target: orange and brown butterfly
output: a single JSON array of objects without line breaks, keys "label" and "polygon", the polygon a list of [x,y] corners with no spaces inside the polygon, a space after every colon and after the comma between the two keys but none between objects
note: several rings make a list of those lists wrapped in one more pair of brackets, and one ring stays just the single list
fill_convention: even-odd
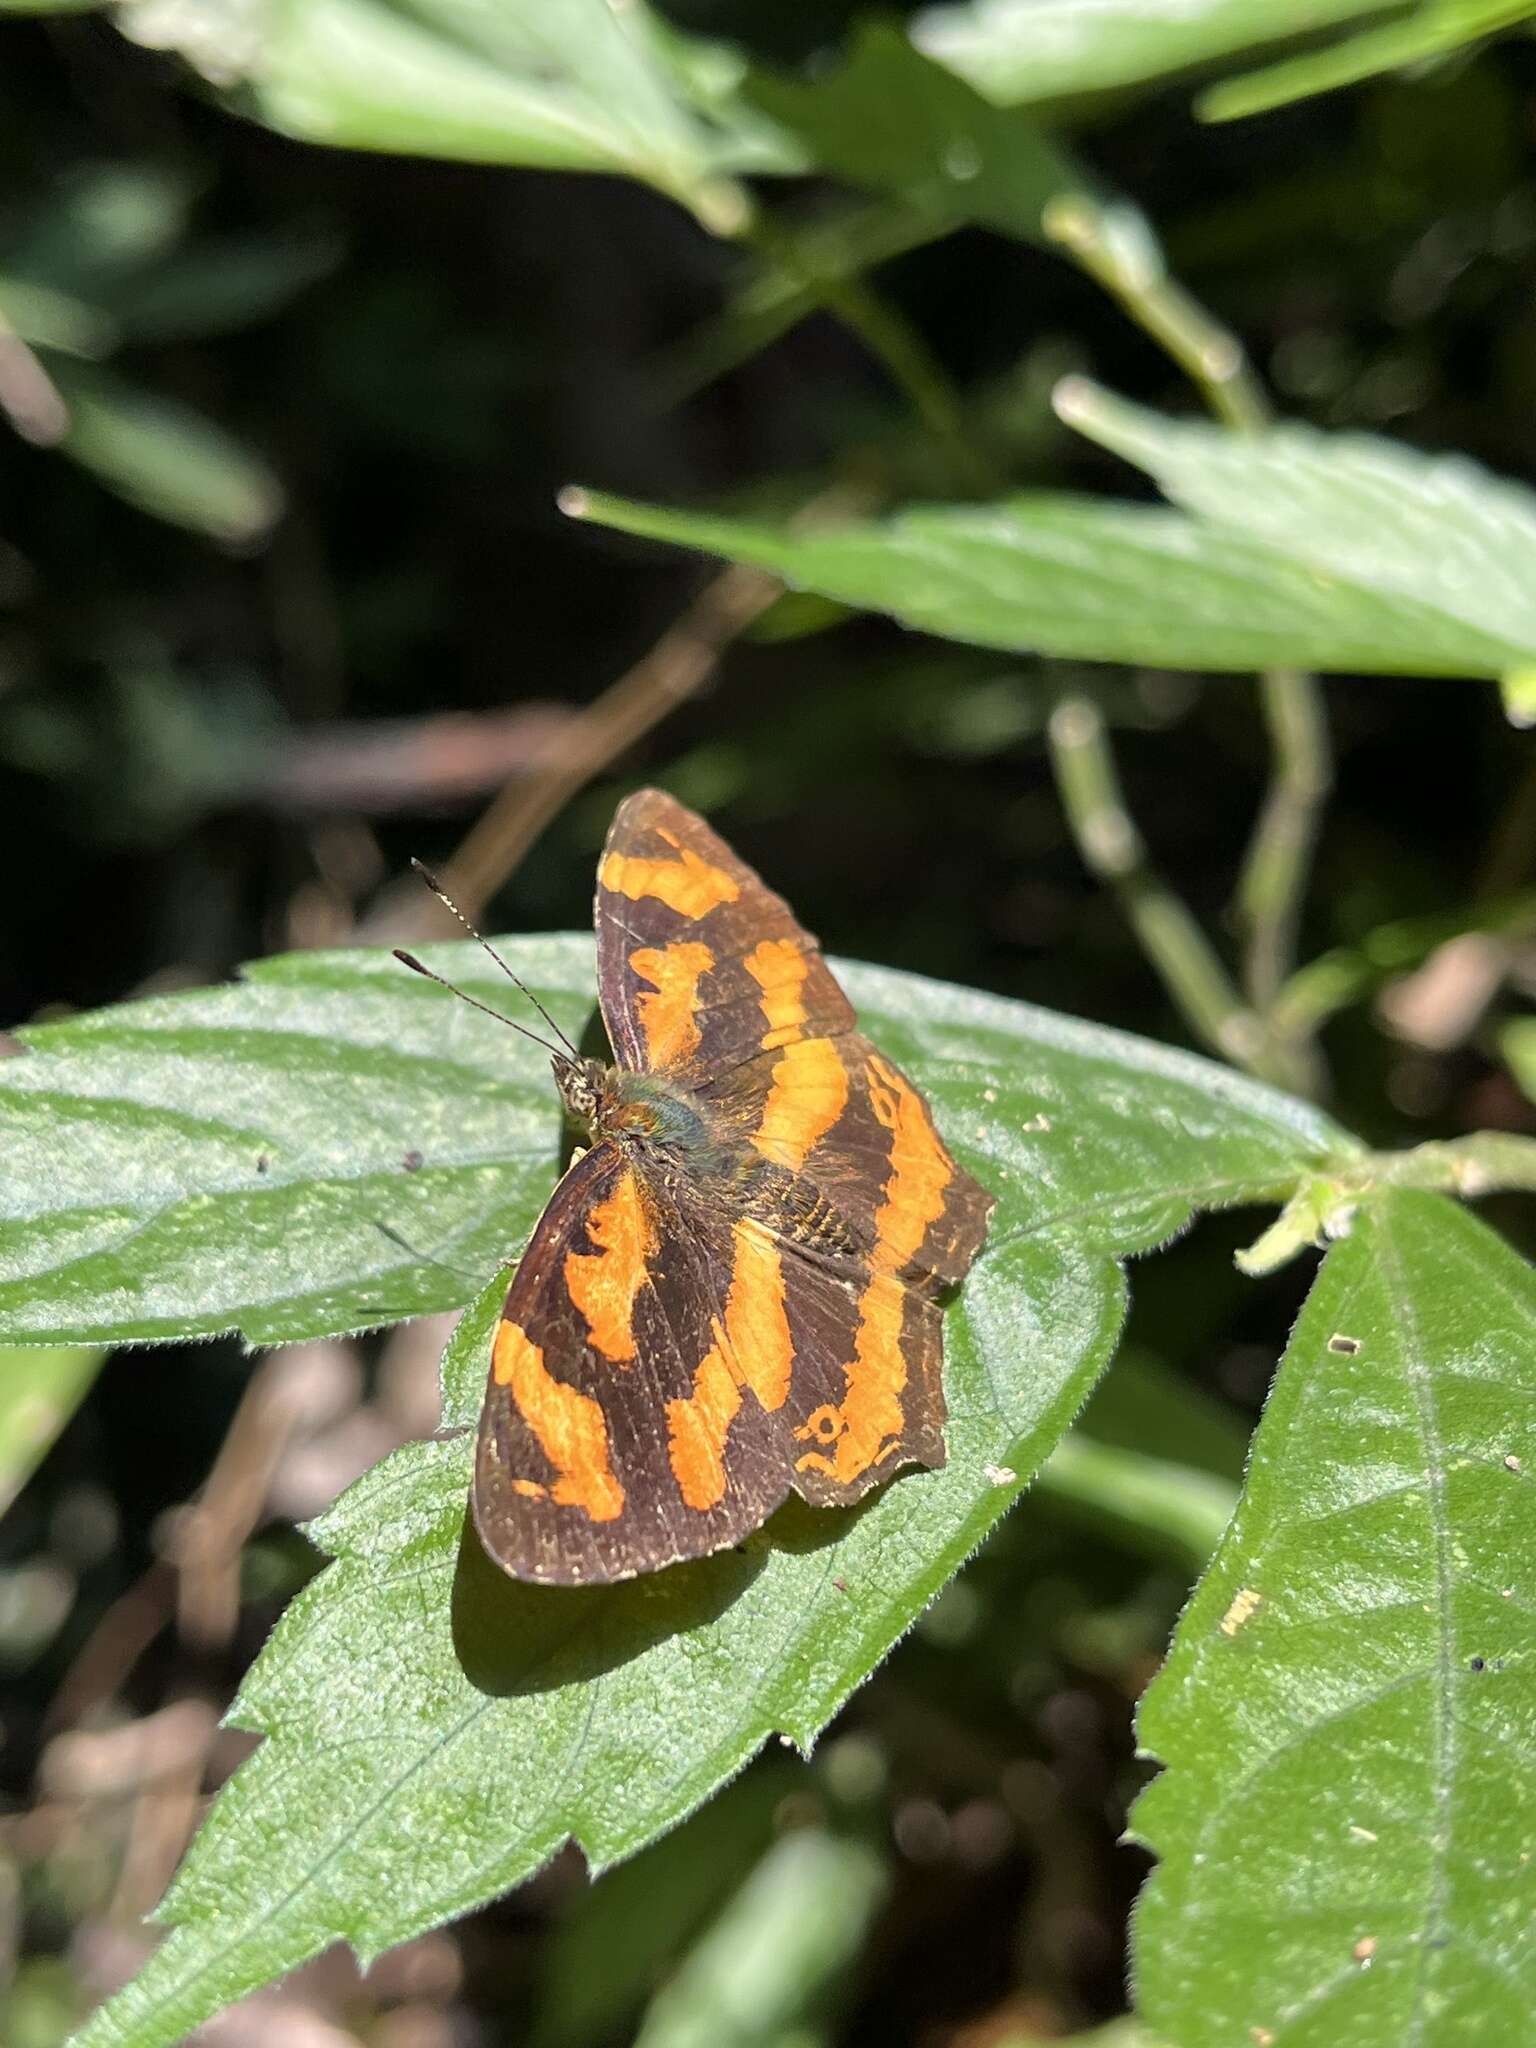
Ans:
[{"label": "orange and brown butterfly", "polygon": [[698,816],[667,795],[646,789],[619,806],[599,866],[595,907],[599,1001],[616,1065],[555,1053],[552,1063],[561,1098],[592,1138],[555,1190],[512,1280],[496,1333],[475,1458],[472,1515],[485,1550],[514,1577],[569,1586],[619,1580],[739,1543],[793,1491],[815,1506],[848,1505],[904,1465],[945,1463],[941,1295],[964,1277],[984,1240],[992,1198],[949,1154],[919,1090],[859,1032],[847,997],[795,916]]}]

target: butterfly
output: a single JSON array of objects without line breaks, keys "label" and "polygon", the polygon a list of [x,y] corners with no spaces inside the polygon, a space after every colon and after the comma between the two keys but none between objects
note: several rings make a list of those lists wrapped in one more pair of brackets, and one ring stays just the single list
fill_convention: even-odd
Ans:
[{"label": "butterfly", "polygon": [[600,1008],[616,1064],[550,1048],[561,1101],[592,1138],[556,1187],[512,1279],[495,1333],[475,1456],[471,1513],[485,1551],[515,1578],[571,1586],[618,1581],[739,1543],[794,1492],[816,1507],[850,1505],[907,1463],[936,1468],[945,1462],[941,1296],[962,1280],[984,1241],[993,1198],[951,1157],[917,1088],[855,1026],[854,1011],[817,947],[790,910],[699,816],[665,793],[644,789],[619,805],[599,864],[594,915]]}]

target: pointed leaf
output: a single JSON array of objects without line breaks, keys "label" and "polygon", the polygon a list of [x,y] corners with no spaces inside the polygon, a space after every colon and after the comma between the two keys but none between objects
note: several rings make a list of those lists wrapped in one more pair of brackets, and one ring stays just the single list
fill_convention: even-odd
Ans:
[{"label": "pointed leaf", "polygon": [[1326,433],[1298,423],[1282,424],[1262,433],[1239,435],[1197,420],[1174,420],[1125,402],[1082,379],[1058,390],[1058,407],[1074,426],[1148,472],[1171,501],[1225,534],[1271,548],[1333,590],[1420,617],[1439,649],[1466,648],[1470,671],[1475,647],[1491,644],[1505,650],[1499,669],[1530,662],[1536,643],[1536,496],[1462,456],[1431,455],[1377,436]]},{"label": "pointed leaf", "polygon": [[52,363],[49,370],[65,401],[70,422],[58,446],[126,501],[157,517],[229,543],[250,544],[263,538],[284,509],[281,486],[266,465],[213,423],[189,408],[93,368]]},{"label": "pointed leaf", "polygon": [[1362,1205],[1351,1236],[1330,1251],[1295,1331],[1255,1442],[1247,1489],[1230,1531],[1180,1626],[1169,1662],[1143,1701],[1139,1737],[1166,1769],[1137,1805],[1134,1825],[1161,1857],[1137,1915],[1141,2011],[1152,2031],[1187,2048],[1273,2042],[1277,2048],[1346,2048],[1524,2039],[1536,1994],[1536,1865],[1530,1847],[1536,1822],[1536,1663],[1530,1651],[1536,1565],[1536,1274],[1489,1230],[1440,1196],[1394,1192]]},{"label": "pointed leaf", "polygon": [[685,71],[642,0],[559,0],[420,0],[408,9],[380,0],[311,0],[252,13],[234,0],[195,10],[124,9],[119,24],[138,40],[174,46],[239,107],[285,134],[334,146],[628,175],[660,188],[717,226],[739,226],[744,204],[720,175],[739,161],[758,168],[767,146],[758,130],[741,137],[705,119],[693,101]]},{"label": "pointed leaf", "polygon": [[[901,1479],[853,1514],[819,1514],[792,1502],[741,1550],[613,1588],[560,1592],[503,1579],[464,1530],[471,1438],[411,1445],[354,1486],[313,1532],[338,1561],[297,1598],[247,1682],[235,1718],[268,1738],[219,1799],[164,1907],[174,1930],[137,1979],[86,2026],[80,2048],[168,2045],[223,2004],[344,1937],[365,1957],[519,1882],[573,1835],[597,1867],[636,1851],[708,1796],[777,1731],[806,1747],[992,1525],[1057,1440],[1113,1347],[1124,1303],[1116,1256],[1161,1242],[1198,1206],[1271,1196],[1318,1160],[1348,1156],[1351,1144],[1312,1110],[1200,1060],[1004,1001],[868,967],[840,969],[865,1025],[929,1093],[950,1143],[1000,1196],[988,1247],[946,1321],[949,1465]],[[321,1188],[295,1181],[301,1167],[381,1197],[436,1173],[431,1242],[473,1238],[487,1195],[454,1179],[486,1171],[529,1119],[538,1054],[387,960],[354,954],[268,963],[244,989],[159,1003],[53,1030],[50,1050],[9,1064],[37,1076],[25,1104],[82,1103],[93,1034],[113,1111],[151,1095],[166,1122],[139,1133],[140,1151],[169,1150],[162,1201],[204,1137],[180,1103],[217,1091],[207,1119],[230,1118],[227,1163],[240,1164],[266,1116],[298,1117],[305,1094],[318,1091],[281,1160],[308,1256],[334,1257]],[[445,1424],[473,1423],[505,1276],[494,1276],[462,1323],[444,1360]],[[591,947],[574,939],[514,944],[511,957],[574,1028]],[[415,1088],[415,1138],[431,1161],[410,1178],[381,1171],[394,1098]],[[490,996],[470,948],[447,947],[433,959]],[[40,1077],[62,1059],[74,1096],[44,1090]],[[271,1237],[240,1211],[232,1231],[243,1241]],[[244,1004],[259,1021],[242,1036],[234,1021]],[[178,1034],[181,1005],[199,1020]],[[333,1285],[324,1314],[348,1299]]]},{"label": "pointed leaf", "polygon": [[[561,504],[573,516],[760,566],[801,588],[955,640],[1062,657],[1196,669],[1239,670],[1275,665],[1358,672],[1495,675],[1536,658],[1536,618],[1512,641],[1497,610],[1486,625],[1466,603],[1449,608],[1434,571],[1419,565],[1419,592],[1315,567],[1308,556],[1264,543],[1242,530],[1164,510],[1049,493],[1015,497],[992,504],[914,507],[886,519],[815,528],[799,522],[731,518],[643,505],[583,490],[570,490]],[[1518,499],[1511,486],[1492,485],[1501,498]]]},{"label": "pointed leaf", "polygon": [[1136,84],[1228,58],[1242,51],[1393,11],[1393,0],[959,0],[959,4],[932,6],[917,16],[913,33],[920,46],[970,80],[1001,105],[1077,96]]}]

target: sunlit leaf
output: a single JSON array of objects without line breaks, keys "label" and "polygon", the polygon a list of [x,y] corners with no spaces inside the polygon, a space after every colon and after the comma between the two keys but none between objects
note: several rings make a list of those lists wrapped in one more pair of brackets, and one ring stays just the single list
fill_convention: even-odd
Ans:
[{"label": "sunlit leaf", "polygon": [[[1113,1348],[1124,1304],[1117,1256],[1160,1243],[1197,1207],[1272,1196],[1352,1145],[1314,1111],[1201,1060],[1011,1002],[868,967],[840,969],[866,1026],[930,1095],[949,1142],[1000,1197],[988,1247],[946,1319],[949,1465],[902,1479],[853,1514],[818,1514],[793,1502],[741,1550],[617,1587],[562,1593],[505,1580],[464,1533],[470,1438],[413,1444],[360,1481],[313,1531],[337,1562],[296,1599],[243,1690],[235,1718],[268,1738],[219,1799],[164,1907],[173,1931],[142,1974],[83,2031],[81,2044],[168,2044],[225,2003],[342,1937],[368,1956],[518,1883],[573,1835],[597,1866],[633,1853],[702,1801],[777,1731],[805,1747],[986,1533],[1056,1441]],[[37,1051],[7,1064],[0,1102],[35,1139],[9,1156],[38,1157],[45,1132],[98,1133],[93,1146],[52,1144],[55,1187],[7,1188],[33,1221],[5,1238],[13,1269],[32,1245],[35,1267],[0,1295],[7,1324],[81,1316],[88,1295],[119,1324],[301,1334],[464,1299],[499,1251],[514,1250],[555,1170],[557,1121],[540,1053],[383,957],[363,952],[268,962],[241,988],[143,1003],[32,1034]],[[570,1029],[579,1027],[591,984],[590,940],[513,941],[512,958]],[[492,1276],[444,1357],[445,1424],[475,1418],[504,1275]],[[454,945],[431,956],[478,995],[501,995],[474,949]],[[101,1219],[113,1187],[123,1213]]]},{"label": "sunlit leaf", "polygon": [[[978,505],[917,506],[882,520],[813,527],[802,522],[734,518],[642,505],[587,491],[569,491],[562,503],[576,516],[766,568],[792,586],[950,638],[1006,649],[1094,660],[1220,670],[1286,665],[1355,672],[1496,675],[1536,654],[1536,599],[1523,598],[1495,561],[1489,571],[1499,586],[1484,613],[1477,601],[1482,586],[1457,590],[1455,579],[1490,529],[1502,526],[1509,572],[1525,548],[1529,501],[1513,488],[1468,470],[1437,524],[1460,545],[1407,578],[1408,534],[1415,524],[1429,525],[1437,471],[1385,443],[1342,442],[1338,502],[1328,513],[1342,535],[1367,496],[1358,450],[1385,449],[1393,477],[1422,479],[1418,500],[1383,509],[1383,552],[1372,557],[1369,533],[1352,533],[1342,559],[1318,568],[1318,529],[1295,514],[1281,546],[1250,530],[1272,502],[1278,529],[1287,450],[1320,458],[1298,477],[1298,497],[1310,489],[1314,518],[1328,497],[1327,437],[1226,450],[1224,435],[1212,429],[1206,442],[1218,476],[1252,462],[1257,502],[1247,507],[1234,487],[1228,525],[1163,509],[1044,492]],[[1272,499],[1260,495],[1266,461],[1272,465]],[[1489,503],[1472,503],[1486,481]]]},{"label": "sunlit leaf", "polygon": [[[487,1273],[519,1248],[560,1164],[560,1125],[545,1053],[407,970],[387,953],[358,950],[264,960],[239,984],[139,1002],[20,1032],[34,1054],[0,1064],[0,1124],[9,1160],[0,1238],[0,1341],[113,1341],[241,1330],[252,1343],[290,1341],[464,1305]],[[1284,1187],[1293,1165],[1340,1141],[1315,1114],[1196,1059],[1017,1004],[868,967],[848,966],[847,984],[871,1031],[918,1074],[954,1120],[953,1141],[1030,1178],[1030,1227],[1044,1230],[1084,1199],[1113,1215],[1165,1215],[1162,1162],[1188,1123],[1232,1144],[1250,1183]],[[574,1038],[593,1009],[592,942],[572,936],[512,942],[511,960]],[[500,1005],[507,986],[472,945],[427,950],[422,956],[483,1001]],[[1015,1125],[1071,1101],[1070,1140],[1048,1130],[1018,1139]],[[1072,1153],[1036,1185],[1041,1150]],[[1208,1150],[1182,1164],[1214,1173],[1221,1156]],[[1275,1170],[1253,1180],[1259,1147]]]},{"label": "sunlit leaf", "polygon": [[196,11],[157,0],[130,0],[117,17],[126,34],[154,46],[176,48],[238,107],[291,136],[334,146],[628,175],[665,190],[719,228],[739,226],[744,204],[724,176],[730,169],[759,167],[768,147],[760,129],[744,138],[722,123],[719,90],[710,120],[692,95],[688,71],[676,58],[676,38],[662,35],[643,0],[559,0],[421,0],[407,10],[382,0],[315,0],[253,12],[236,0],[214,0]]},{"label": "sunlit leaf", "polygon": [[1484,639],[1509,650],[1501,667],[1530,662],[1536,643],[1536,496],[1464,457],[1431,455],[1381,437],[1326,433],[1301,424],[1281,424],[1260,435],[1236,435],[1204,422],[1175,420],[1127,403],[1082,380],[1073,380],[1057,401],[1073,425],[1146,471],[1173,502],[1224,533],[1270,547],[1329,587],[1419,613],[1441,648]]},{"label": "sunlit leaf", "polygon": [[913,32],[918,43],[1003,105],[1070,97],[1136,84],[1210,64],[1265,45],[1393,12],[1392,0],[958,0],[958,4],[931,6],[916,18]]},{"label": "sunlit leaf", "polygon": [[1188,2048],[1271,2042],[1290,2048],[1374,2048],[1377,2043],[1523,2039],[1536,1995],[1536,1865],[1530,1850],[1536,1819],[1536,1662],[1530,1645],[1536,1574],[1536,1274],[1483,1225],[1439,1196],[1398,1192],[1362,1204],[1350,1236],[1330,1251],[1298,1324],[1258,1431],[1244,1500],[1140,1713],[1139,1738],[1166,1768],[1135,1809],[1135,1827],[1161,1857],[1137,1915],[1140,2009],[1153,2033]]},{"label": "sunlit leaf", "polygon": [[1500,31],[1521,24],[1536,15],[1534,0],[1421,0],[1410,14],[1365,29],[1341,42],[1282,61],[1212,88],[1199,100],[1199,112],[1209,120],[1227,120],[1259,112],[1320,92],[1333,90],[1389,70],[1426,64]]}]

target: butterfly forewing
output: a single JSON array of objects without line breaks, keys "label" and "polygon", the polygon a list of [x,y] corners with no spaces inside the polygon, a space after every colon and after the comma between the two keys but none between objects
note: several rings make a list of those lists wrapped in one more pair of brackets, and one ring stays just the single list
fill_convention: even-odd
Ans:
[{"label": "butterfly forewing", "polygon": [[693,1078],[721,1073],[761,1050],[769,1031],[781,1042],[846,1032],[855,1022],[851,1007],[818,951],[789,908],[694,813],[661,792],[644,791],[624,802],[614,820],[599,867],[595,910],[601,1006],[609,1038],[621,1063],[635,1072],[662,1071]]}]

